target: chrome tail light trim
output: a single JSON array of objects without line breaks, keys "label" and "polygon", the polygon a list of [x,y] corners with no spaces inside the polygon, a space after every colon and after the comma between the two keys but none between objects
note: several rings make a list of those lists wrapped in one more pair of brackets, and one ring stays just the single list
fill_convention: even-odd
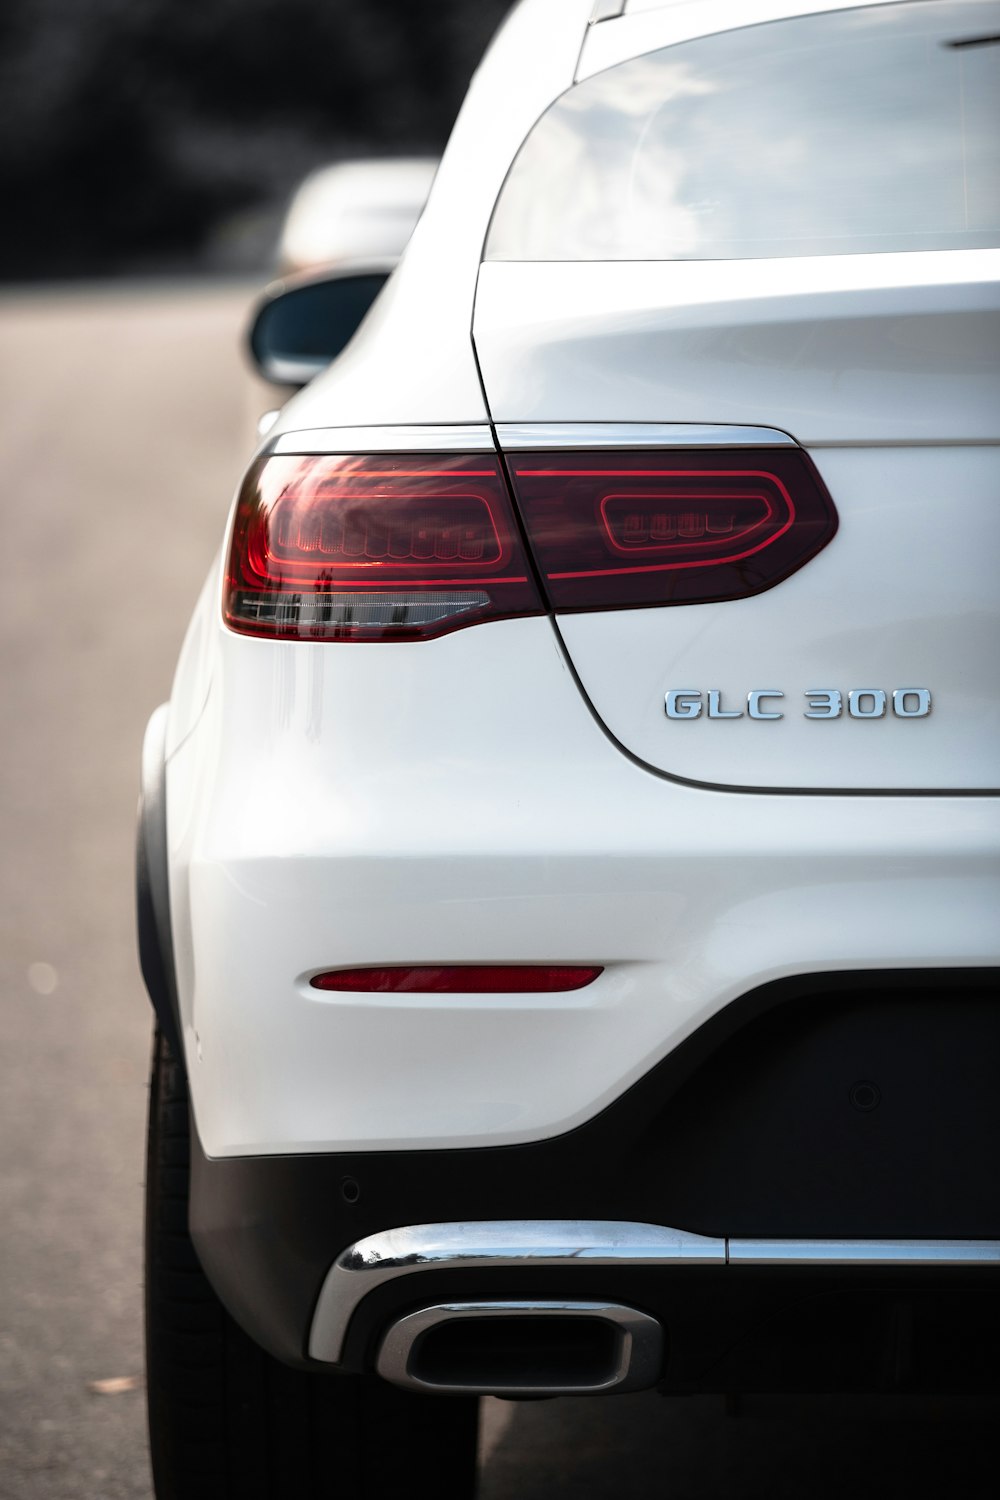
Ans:
[{"label": "chrome tail light trim", "polygon": [[494,453],[495,447],[490,426],[483,424],[415,425],[356,427],[331,427],[282,432],[272,439],[263,451],[273,455],[300,455],[347,454],[370,455],[399,452],[412,453],[477,452]]},{"label": "chrome tail light trim", "polygon": [[780,430],[760,426],[700,425],[673,423],[585,423],[500,423],[496,429],[499,446],[504,451],[559,449],[641,449],[786,448],[799,446],[790,435]]}]

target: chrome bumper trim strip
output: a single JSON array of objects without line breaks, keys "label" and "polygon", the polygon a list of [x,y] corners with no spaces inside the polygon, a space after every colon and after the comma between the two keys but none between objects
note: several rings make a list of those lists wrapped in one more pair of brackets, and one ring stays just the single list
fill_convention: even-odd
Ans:
[{"label": "chrome bumper trim strip", "polygon": [[370,1291],[390,1280],[430,1270],[469,1268],[562,1267],[583,1263],[593,1266],[621,1264],[667,1265],[725,1265],[726,1242],[654,1225],[605,1221],[494,1221],[477,1223],[448,1223],[406,1227],[376,1234],[345,1249],[328,1273],[319,1296],[310,1335],[309,1354],[315,1360],[338,1363],[347,1326],[356,1306]]},{"label": "chrome bumper trim strip", "polygon": [[487,1268],[597,1266],[759,1265],[943,1267],[1000,1265],[1000,1241],[922,1240],[783,1240],[710,1238],[657,1225],[609,1221],[491,1221],[476,1223],[446,1223],[404,1227],[378,1233],[347,1247],[328,1272],[320,1293],[310,1334],[309,1353],[313,1359],[336,1364],[340,1360],[347,1327],[356,1308],[368,1293],[387,1281],[429,1270]]},{"label": "chrome bumper trim strip", "polygon": [[870,1240],[793,1240],[735,1239],[728,1242],[729,1263],[745,1265],[914,1266],[983,1265],[1000,1264],[1000,1242],[991,1241],[931,1240],[910,1241]]}]

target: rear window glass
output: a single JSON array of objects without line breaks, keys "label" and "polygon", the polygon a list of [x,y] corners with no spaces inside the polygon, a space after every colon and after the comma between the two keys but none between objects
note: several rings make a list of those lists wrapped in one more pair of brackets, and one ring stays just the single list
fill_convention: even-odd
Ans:
[{"label": "rear window glass", "polygon": [[996,0],[910,0],[906,2],[772,22],[675,45],[611,68],[570,89],[542,116],[523,145],[500,194],[487,242],[487,260],[707,260],[973,248],[1000,244],[1000,3]]}]

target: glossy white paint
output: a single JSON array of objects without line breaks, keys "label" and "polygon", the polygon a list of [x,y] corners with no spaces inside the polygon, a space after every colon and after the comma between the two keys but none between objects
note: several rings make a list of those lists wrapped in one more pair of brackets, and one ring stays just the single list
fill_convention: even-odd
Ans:
[{"label": "glossy white paint", "polygon": [[[839,509],[840,527],[832,542],[797,573],[769,591],[746,600],[667,609],[603,611],[559,616],[559,630],[596,712],[628,751],[656,768],[701,782],[753,787],[920,789],[1000,787],[1000,604],[995,561],[1000,552],[1000,452],[994,448],[834,448],[816,452],[816,463]],[[934,705],[926,718],[851,719],[848,709],[848,689],[928,688]],[[709,719],[668,720],[663,709],[667,689],[721,690],[720,706],[745,712],[740,720]],[[841,689],[844,713],[835,720],[807,720],[806,692],[818,688]],[[755,722],[745,713],[751,688],[779,688],[786,696],[768,706],[785,714],[781,722]]]},{"label": "glossy white paint", "polygon": [[166,756],[170,758],[195,727],[205,707],[211,686],[215,655],[216,623],[219,606],[219,573],[221,559],[217,557],[203,586],[183,641],[172,688],[166,736]]},{"label": "glossy white paint", "polygon": [[[630,0],[622,16],[588,28],[576,75],[578,81],[633,57],[698,36],[800,15],[857,8],[872,4],[872,0],[664,0]],[[897,0],[874,0],[875,3],[897,3]]]},{"label": "glossy white paint", "polygon": [[[1000,783],[1000,604],[993,561],[1000,550],[1000,252],[964,251],[760,261],[652,264],[485,264],[481,272],[474,331],[492,416],[502,427],[515,423],[520,448],[529,447],[533,422],[544,436],[559,422],[626,423],[768,423],[811,449],[841,517],[839,534],[805,568],[770,591],[744,601],[676,608],[565,615],[558,626],[591,704],[622,745],[652,767],[699,782],[761,788],[992,788]],[[744,707],[751,688],[785,692],[781,725],[743,719],[670,721],[663,712],[668,689],[719,690],[728,708]],[[926,720],[852,721],[845,708],[849,688],[929,688],[935,707]],[[841,689],[846,713],[834,723],[806,720],[805,692],[816,687]]]},{"label": "glossy white paint", "polygon": [[727,262],[530,264],[490,263],[481,266],[473,330],[492,416],[495,422],[617,421],[755,424],[782,428],[807,447],[833,443],[1000,442],[1000,250],[973,250]]},{"label": "glossy white paint", "polygon": [[593,0],[532,0],[513,9],[473,79],[423,213],[399,267],[351,345],[329,370],[287,405],[274,432],[311,427],[377,423],[482,422],[486,417],[469,331],[480,253],[500,183],[529,128],[552,99],[571,84]]},{"label": "glossy white paint", "polygon": [[[507,1143],[542,1138],[588,1119],[716,1010],[753,985],[787,974],[835,969],[995,962],[998,875],[993,851],[1000,806],[977,800],[731,796],[678,786],[638,768],[610,743],[584,705],[547,619],[481,625],[429,643],[345,647],[246,640],[213,625],[216,686],[196,727],[168,762],[172,916],[193,1100],[200,1136],[212,1155]],[[607,972],[585,990],[554,996],[321,995],[306,982],[317,969],[377,963],[492,961],[603,963]]]},{"label": "glossy white paint", "polygon": [[[168,828],[172,918],[186,1052],[198,1131],[210,1155],[499,1144],[541,1139],[590,1119],[711,1015],[753,986],[787,975],[834,970],[991,965],[998,961],[997,801],[977,798],[739,794],[698,789],[653,773],[622,753],[587,707],[550,619],[500,621],[420,644],[289,643],[235,637],[220,625],[218,565],[202,595],[180,659],[168,726]],[[928,571],[891,575],[879,594],[857,525],[887,546],[891,513],[876,509],[879,464],[910,465],[891,503],[951,574],[954,537],[935,535],[934,483],[955,513],[948,446],[997,440],[999,403],[984,364],[994,340],[996,256],[985,252],[722,265],[478,266],[500,181],[532,123],[582,66],[642,44],[639,23],[697,31],[787,13],[780,0],[676,5],[587,26],[594,0],[530,0],[516,9],[474,83],[419,227],[390,286],[345,356],[286,407],[271,437],[344,446],[343,429],[486,423],[725,423],[783,428],[812,449],[846,523],[832,546],[795,578],[748,603],[659,612],[579,617],[560,623],[588,689],[649,760],[655,735],[693,726],[667,725],[660,705],[675,669],[714,675],[673,686],[769,688],[752,667],[800,682],[807,665],[830,670],[832,687],[928,685],[935,693],[934,719],[907,724],[715,724],[727,745],[671,753],[668,768],[690,777],[716,757],[713,774],[730,781],[734,761],[778,785],[811,780],[805,731],[838,735],[822,779],[870,786],[872,769],[933,785],[942,766],[977,785],[986,752],[974,675],[989,666],[975,645],[955,673],[970,615],[988,605],[986,576],[974,548],[964,594],[950,577],[936,616],[926,610]],[[563,996],[322,995],[307,984],[318,969],[370,964],[492,961],[602,963],[596,984]],[[967,450],[975,524],[991,521],[993,449]],[[902,734],[930,730],[934,777],[906,765]],[[491,405],[486,409],[470,333],[478,277],[476,339]],[[953,675],[947,684],[921,680],[928,661]]]}]

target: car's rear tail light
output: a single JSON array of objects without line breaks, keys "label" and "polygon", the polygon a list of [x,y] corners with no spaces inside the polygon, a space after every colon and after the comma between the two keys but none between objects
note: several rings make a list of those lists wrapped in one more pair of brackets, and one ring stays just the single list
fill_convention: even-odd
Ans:
[{"label": "car's rear tail light", "polygon": [[543,612],[495,455],[396,455],[377,456],[274,456],[258,460],[250,470],[237,503],[225,581],[224,618],[234,630],[253,635],[314,640],[409,640],[431,638],[482,620]]},{"label": "car's rear tail light", "polygon": [[838,523],[834,505],[806,454],[796,450],[714,451],[699,452],[515,453],[509,460],[515,494],[551,605],[561,611],[707,602],[747,597],[775,585],[815,555],[833,537]]},{"label": "car's rear tail light", "polygon": [[601,974],[603,968],[560,965],[469,965],[435,966],[404,966],[367,967],[326,972],[311,978],[311,985],[320,990],[342,992],[487,993],[548,993],[572,991],[585,987]]}]

